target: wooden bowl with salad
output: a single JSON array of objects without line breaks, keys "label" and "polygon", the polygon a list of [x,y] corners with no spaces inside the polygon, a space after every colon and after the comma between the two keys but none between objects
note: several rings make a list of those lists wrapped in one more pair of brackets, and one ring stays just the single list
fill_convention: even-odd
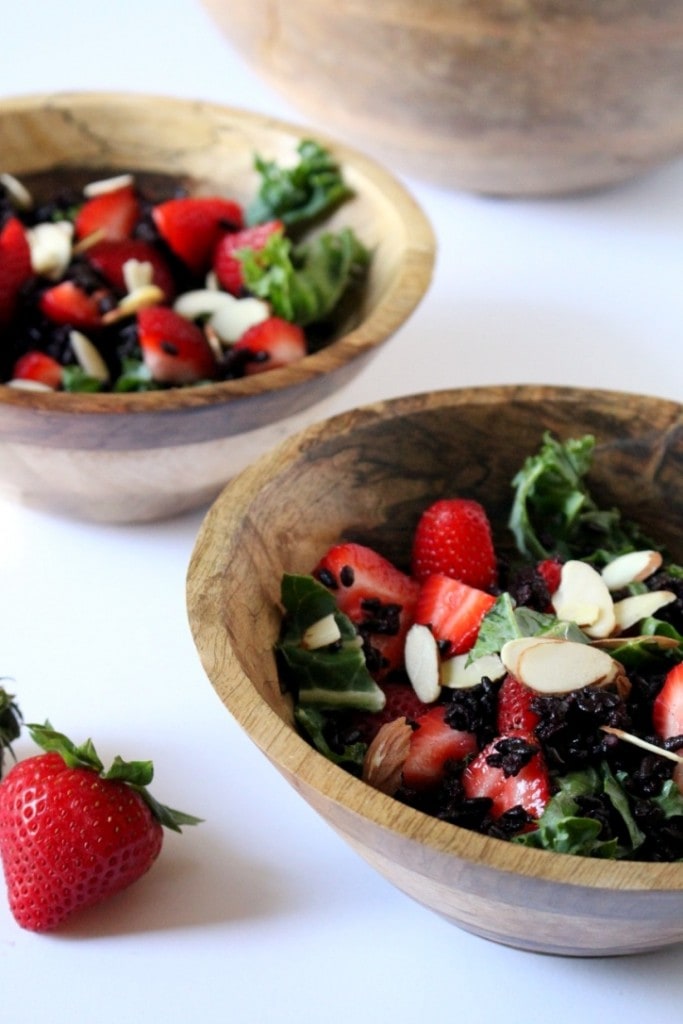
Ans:
[{"label": "wooden bowl with salad", "polygon": [[0,494],[36,507],[88,519],[115,522],[159,519],[211,502],[227,480],[279,440],[323,414],[330,401],[407,319],[429,286],[434,256],[434,236],[424,214],[401,184],[373,161],[339,143],[263,116],[198,101],[153,96],[83,92],[5,99],[0,105]]},{"label": "wooden bowl with salad", "polygon": [[522,385],[455,390],[404,397],[336,416],[285,441],[228,484],[203,521],[188,570],[187,597],[191,628],[204,668],[225,706],[298,793],[367,861],[406,894],[472,933],[525,950],[572,956],[628,955],[683,941],[683,406],[664,399],[598,390]]}]

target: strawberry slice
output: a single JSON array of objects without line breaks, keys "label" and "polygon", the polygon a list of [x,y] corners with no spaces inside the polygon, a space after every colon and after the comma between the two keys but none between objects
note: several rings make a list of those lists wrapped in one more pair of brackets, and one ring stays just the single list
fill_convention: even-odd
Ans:
[{"label": "strawberry slice", "polygon": [[235,201],[219,197],[183,197],[166,201],[155,206],[152,215],[158,231],[170,248],[195,275],[205,273],[211,266],[214,250],[219,240],[226,232],[240,229],[243,225],[243,210]]},{"label": "strawberry slice", "polygon": [[278,317],[272,316],[248,328],[232,348],[232,353],[242,353],[245,359],[244,372],[248,375],[255,374],[285,366],[302,358],[307,354],[306,338],[302,327]]},{"label": "strawberry slice", "polygon": [[539,562],[536,567],[539,574],[543,579],[546,585],[550,598],[556,592],[560,585],[562,570],[562,561],[558,558],[549,558]]},{"label": "strawberry slice", "polygon": [[218,241],[213,258],[213,268],[220,284],[225,290],[238,297],[242,294],[244,287],[244,279],[241,261],[234,254],[241,249],[261,250],[272,235],[285,230],[281,220],[273,220],[226,234]]},{"label": "strawberry slice", "polygon": [[483,590],[491,589],[496,585],[498,576],[497,563],[489,520],[483,506],[476,501],[462,498],[436,500],[420,517],[413,539],[412,560],[413,575],[421,581],[434,574],[451,576],[470,586]]},{"label": "strawberry slice", "polygon": [[410,739],[409,753],[403,766],[403,783],[411,789],[422,790],[437,785],[445,776],[448,763],[462,761],[467,757],[477,753],[478,747],[476,736],[472,732],[452,728],[445,719],[447,709],[446,705],[435,705],[417,719],[416,727]]},{"label": "strawberry slice", "polygon": [[549,775],[540,751],[533,754],[514,775],[506,764],[506,749],[517,743],[533,745],[533,741],[525,733],[517,733],[510,736],[496,738],[481,751],[466,767],[461,778],[465,795],[467,799],[487,798],[491,800],[490,816],[495,819],[514,807],[520,806],[533,818],[540,817],[551,795]]},{"label": "strawberry slice", "polygon": [[313,576],[330,589],[340,610],[351,619],[378,657],[369,657],[368,668],[374,675],[380,677],[403,664],[403,653],[406,633],[413,620],[413,613],[419,585],[376,551],[364,545],[351,542],[335,545],[329,549],[313,570]]},{"label": "strawberry slice", "polygon": [[[664,683],[653,704],[653,726],[660,738],[667,739],[683,736],[683,661],[669,670],[665,678]],[[674,769],[673,777],[682,793],[683,791],[683,763],[679,763]],[[683,745],[676,752],[683,755]]]},{"label": "strawberry slice", "polygon": [[449,654],[467,653],[474,645],[482,619],[495,602],[494,596],[443,574],[434,574],[422,582],[415,608],[415,622],[429,626],[438,642],[449,642]]},{"label": "strawberry slice", "polygon": [[81,239],[98,232],[104,238],[112,240],[121,240],[130,236],[140,216],[140,206],[132,183],[92,197],[86,200],[76,216],[74,224],[76,238]]},{"label": "strawberry slice", "polygon": [[4,224],[0,233],[0,328],[8,326],[14,314],[20,289],[24,282],[30,278],[32,271],[30,250],[24,227],[16,217],[10,217]]},{"label": "strawberry slice", "polygon": [[355,712],[352,717],[352,724],[364,742],[370,743],[382,726],[399,718],[405,718],[411,723],[429,710],[430,706],[421,701],[412,686],[403,682],[385,681],[380,684],[385,696],[385,704],[380,712]]},{"label": "strawberry slice", "polygon": [[498,694],[497,717],[497,730],[500,735],[505,735],[516,732],[522,732],[531,735],[539,721],[539,716],[531,707],[533,693],[513,676],[508,675],[504,678]]},{"label": "strawberry slice", "polygon": [[144,359],[155,381],[173,385],[187,384],[216,377],[217,363],[213,352],[201,328],[169,308],[161,305],[140,310],[137,314],[138,336]]},{"label": "strawberry slice", "polygon": [[68,324],[75,328],[84,330],[97,329],[101,324],[101,315],[99,303],[100,294],[88,294],[71,280],[66,280],[45,290],[39,300],[39,307],[42,313],[53,322],[61,324]]},{"label": "strawberry slice", "polygon": [[175,284],[173,275],[168,264],[159,251],[146,242],[134,239],[123,239],[119,240],[105,240],[95,244],[86,250],[85,255],[90,263],[112,287],[122,292],[126,291],[123,267],[128,260],[135,260],[141,263],[149,263],[152,268],[152,283],[157,285],[164,293],[165,301],[170,303],[175,295]]},{"label": "strawberry slice", "polygon": [[36,350],[30,350],[18,359],[13,368],[12,379],[19,380],[28,380],[35,381],[55,390],[61,388],[62,376],[62,367],[59,362],[47,354]]}]

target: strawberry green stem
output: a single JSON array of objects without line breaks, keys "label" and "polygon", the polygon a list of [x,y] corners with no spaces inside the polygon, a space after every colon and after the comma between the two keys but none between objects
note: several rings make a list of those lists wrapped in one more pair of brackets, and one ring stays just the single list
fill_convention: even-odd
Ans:
[{"label": "strawberry green stem", "polygon": [[27,727],[32,738],[44,751],[58,753],[68,767],[92,770],[101,778],[110,781],[122,782],[138,792],[161,825],[177,832],[181,832],[181,826],[199,824],[202,819],[171,808],[158,802],[147,789],[153,778],[154,772],[152,761],[134,761],[126,762],[117,755],[114,759],[110,768],[106,770],[96,751],[91,739],[78,746],[63,734],[54,730],[47,721],[45,725],[29,724]]}]

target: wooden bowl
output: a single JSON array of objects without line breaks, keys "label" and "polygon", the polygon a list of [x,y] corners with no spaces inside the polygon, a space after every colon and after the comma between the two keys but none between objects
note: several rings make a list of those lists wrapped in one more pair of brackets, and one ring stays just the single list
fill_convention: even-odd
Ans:
[{"label": "wooden bowl", "polygon": [[683,557],[683,406],[667,400],[608,392],[535,386],[513,386],[449,391],[401,398],[332,418],[287,440],[228,485],[204,519],[189,566],[187,592],[190,625],[203,667],[225,706],[288,781],[357,852],[401,890],[462,927],[490,939],[527,950],[576,956],[632,953],[661,947],[683,940],[683,863],[646,864],[597,860],[528,849],[470,832],[412,809],[366,785],[317,753],[294,731],[290,702],[280,691],[272,648],[280,627],[279,588],[282,572],[309,572],[327,546],[342,537],[377,545],[389,557],[405,565],[406,543],[421,510],[434,498],[457,493],[479,497],[491,512],[495,529],[503,530],[511,497],[510,481],[525,454],[537,450],[544,428],[563,438],[593,432],[598,440],[592,481],[599,500],[617,504],[669,544],[675,558]]},{"label": "wooden bowl", "polygon": [[683,152],[683,60],[683,6],[668,0],[571,0],[375,0],[366,4],[344,0],[204,0],[204,6],[247,60],[306,114],[400,169],[447,186],[494,194],[527,195],[574,192],[620,182]]},{"label": "wooden bowl", "polygon": [[[334,153],[356,195],[327,224],[332,228],[350,225],[374,255],[362,305],[329,346],[291,366],[242,379],[192,388],[125,394],[37,393],[0,385],[0,494],[35,506],[88,519],[117,522],[156,519],[188,510],[212,500],[229,478],[277,441],[321,415],[326,400],[346,384],[408,317],[429,287],[434,256],[434,236],[425,216],[404,188],[375,162],[316,133],[316,138]],[[32,175],[60,176],[85,170],[91,178],[102,172],[134,171],[141,177],[162,173],[178,176],[197,193],[226,195],[247,202],[259,183],[252,165],[255,153],[279,161],[294,157],[297,143],[309,131],[250,113],[189,100],[123,94],[76,93],[11,99],[0,102],[0,148],[3,170],[24,180]]]}]

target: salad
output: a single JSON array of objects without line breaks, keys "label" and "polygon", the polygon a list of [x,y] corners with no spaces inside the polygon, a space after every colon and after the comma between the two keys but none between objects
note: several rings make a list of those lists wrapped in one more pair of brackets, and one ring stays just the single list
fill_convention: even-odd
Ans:
[{"label": "salad", "polygon": [[508,523],[513,555],[495,535],[481,503],[462,496],[440,499],[424,510],[406,544],[405,567],[391,563],[376,549],[342,540],[323,553],[308,575],[286,574],[281,581],[282,625],[276,649],[282,684],[293,696],[296,722],[302,734],[327,758],[403,803],[467,829],[526,846],[585,856],[650,861],[683,861],[683,567],[617,509],[599,507],[589,485],[596,438],[589,435],[563,442],[546,432],[538,451],[526,459],[514,477]]},{"label": "salad", "polygon": [[302,140],[293,166],[284,167],[256,155],[255,164],[259,185],[248,205],[222,196],[191,195],[179,182],[161,175],[150,189],[132,174],[119,174],[55,191],[45,203],[34,200],[32,187],[9,174],[0,174],[0,379],[15,386],[68,391],[142,391],[230,379],[283,366],[320,348],[331,339],[359,296],[372,257],[351,228],[324,231],[324,221],[352,195],[332,154],[312,140]]}]

